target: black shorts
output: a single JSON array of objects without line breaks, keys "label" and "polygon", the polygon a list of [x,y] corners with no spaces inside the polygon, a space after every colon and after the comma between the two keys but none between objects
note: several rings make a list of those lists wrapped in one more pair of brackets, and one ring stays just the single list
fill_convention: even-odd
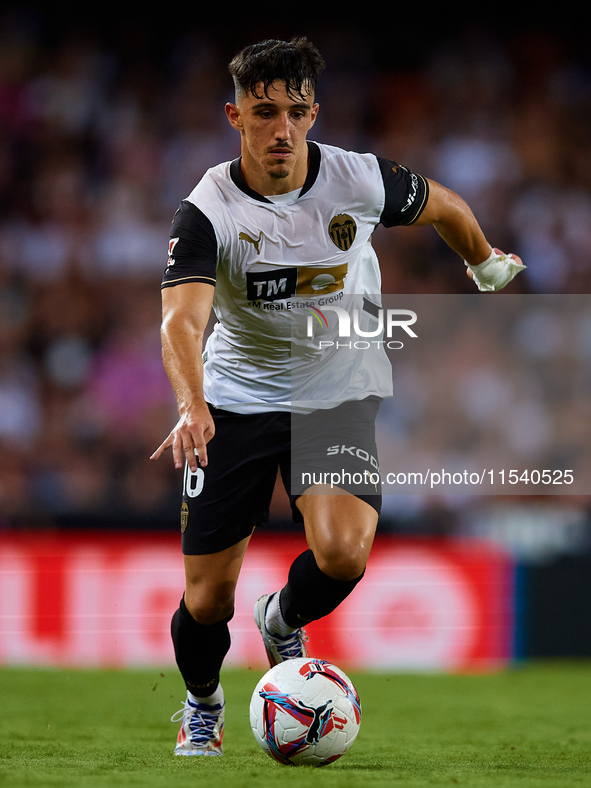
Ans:
[{"label": "black shorts", "polygon": [[279,470],[291,503],[293,521],[302,523],[303,519],[296,505],[296,499],[314,485],[323,484],[337,490],[344,489],[369,503],[379,514],[381,509],[381,489],[375,437],[375,421],[381,400],[375,396],[361,401],[345,403],[333,409],[304,415],[278,411],[253,414],[239,414],[209,406],[217,429],[208,446],[208,466],[192,474],[185,465],[181,514],[182,548],[185,555],[199,555],[215,553],[232,546],[251,534],[255,526],[268,521],[270,504]]}]

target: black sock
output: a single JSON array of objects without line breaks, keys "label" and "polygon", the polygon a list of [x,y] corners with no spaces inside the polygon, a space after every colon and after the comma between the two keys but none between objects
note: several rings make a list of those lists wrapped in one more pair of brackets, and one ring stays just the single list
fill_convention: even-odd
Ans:
[{"label": "black sock", "polygon": [[331,578],[319,569],[314,556],[311,550],[307,550],[296,558],[290,569],[287,583],[280,593],[280,606],[283,617],[288,626],[298,628],[312,621],[323,617],[332,612],[353,590],[363,576],[364,572],[357,578],[345,581]]},{"label": "black sock", "polygon": [[230,636],[228,624],[234,614],[219,622],[209,625],[200,624],[193,618],[186,607],[183,597],[177,610],[172,617],[171,632],[177,664],[187,688],[196,697],[206,697],[213,694],[218,685],[221,666],[230,646]]}]

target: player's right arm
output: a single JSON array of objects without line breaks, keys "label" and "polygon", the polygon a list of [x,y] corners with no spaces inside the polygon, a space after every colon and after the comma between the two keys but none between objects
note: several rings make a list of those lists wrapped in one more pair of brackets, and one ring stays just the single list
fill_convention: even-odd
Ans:
[{"label": "player's right arm", "polygon": [[149,459],[157,460],[166,449],[171,448],[175,467],[181,468],[185,457],[192,472],[197,471],[196,452],[201,466],[207,466],[207,443],[214,435],[214,423],[203,394],[203,363],[202,359],[203,341],[213,303],[214,286],[199,282],[189,282],[162,290],[162,320],[161,331],[163,363],[176,397],[180,419],[171,432]]},{"label": "player's right arm", "polygon": [[211,220],[190,200],[183,200],[174,216],[170,230],[169,257],[162,284],[162,320],[161,331],[163,363],[176,396],[180,420],[150,459],[158,459],[165,450],[171,447],[175,467],[181,468],[185,457],[192,472],[197,471],[196,450],[201,466],[207,465],[207,443],[214,435],[214,425],[203,392],[203,366],[202,355],[204,334],[211,314],[216,278],[217,240]]}]

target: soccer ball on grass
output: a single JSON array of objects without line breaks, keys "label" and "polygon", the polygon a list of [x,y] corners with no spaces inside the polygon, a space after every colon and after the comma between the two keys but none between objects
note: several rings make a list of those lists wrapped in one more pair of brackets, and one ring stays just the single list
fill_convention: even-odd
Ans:
[{"label": "soccer ball on grass", "polygon": [[250,706],[250,720],[254,735],[261,748],[280,763],[287,765],[309,765],[322,766],[333,762],[343,755],[353,744],[360,726],[361,708],[356,689],[344,672],[329,662],[306,657],[283,661],[267,672],[258,683],[253,693]]}]

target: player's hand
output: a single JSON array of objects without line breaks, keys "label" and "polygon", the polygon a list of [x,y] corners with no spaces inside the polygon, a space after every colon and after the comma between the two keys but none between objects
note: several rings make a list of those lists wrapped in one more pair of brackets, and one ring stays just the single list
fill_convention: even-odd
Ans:
[{"label": "player's hand", "polygon": [[183,462],[185,458],[192,473],[197,471],[197,459],[201,468],[206,466],[208,461],[206,445],[215,433],[215,426],[207,405],[204,402],[202,406],[196,407],[186,414],[182,415],[173,429],[156,451],[151,455],[150,460],[157,460],[168,448],[172,448],[173,458],[175,468],[179,469],[183,467]]},{"label": "player's hand", "polygon": [[[505,271],[497,275],[498,281],[485,284],[474,276],[474,266],[470,267],[466,263],[466,273],[469,278],[475,282],[480,290],[497,291],[504,288],[518,273],[526,267],[523,263],[520,257],[512,253],[506,254],[497,248],[493,248],[493,254],[491,254],[491,258],[495,255],[497,256],[495,263],[504,261]],[[490,259],[485,262],[488,264]]]},{"label": "player's hand", "polygon": [[524,265],[520,257],[513,253],[505,253],[500,249],[495,247],[493,250],[496,254],[501,256],[506,254],[506,257],[511,259],[515,263],[518,265]]}]

